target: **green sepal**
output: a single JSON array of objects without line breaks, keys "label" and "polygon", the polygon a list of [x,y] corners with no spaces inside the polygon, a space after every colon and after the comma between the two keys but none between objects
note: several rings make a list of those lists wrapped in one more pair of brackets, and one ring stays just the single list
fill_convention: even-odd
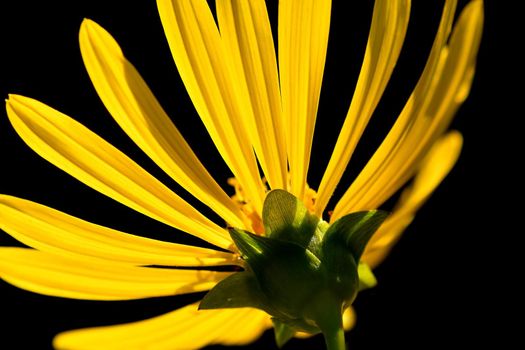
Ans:
[{"label": "green sepal", "polygon": [[200,305],[201,309],[252,307],[263,310],[272,316],[275,330],[276,341],[280,348],[298,331],[316,334],[322,332],[330,338],[342,328],[342,310],[353,302],[359,290],[374,286],[377,282],[369,267],[359,261],[369,239],[386,218],[388,214],[381,211],[358,212],[344,216],[331,225],[311,214],[300,200],[285,191],[275,190],[268,194],[263,207],[263,222],[265,229],[265,236],[256,235],[240,229],[231,228],[229,232],[245,263],[245,271],[237,273],[218,283],[205,297]]},{"label": "green sepal", "polygon": [[263,206],[262,218],[265,229],[265,235],[268,237],[286,241],[300,245],[307,249],[316,231],[320,219],[316,216],[309,213],[303,202],[288,192],[283,190],[273,190],[268,193]]},{"label": "green sepal", "polygon": [[276,318],[272,318],[272,320],[274,331],[275,338],[278,348],[282,348],[295,334],[295,330],[291,327]]},{"label": "green sepal", "polygon": [[[284,314],[286,318],[299,318],[304,308],[315,295],[316,291],[322,287],[323,280],[319,278],[319,269],[321,262],[313,253],[297,244],[272,238],[259,236],[239,229],[230,229],[230,234],[241,254],[253,272],[261,290],[278,310]],[[283,315],[277,314],[272,314],[279,317]]]},{"label": "green sepal", "polygon": [[321,259],[329,277],[330,282],[330,288],[338,298],[344,301],[345,305],[350,305],[355,298],[360,287],[360,283],[358,273],[358,266],[359,260],[366,245],[373,234],[386,218],[388,214],[382,211],[369,211],[365,212],[358,212],[347,215],[339,219],[328,228],[322,242],[322,255]]},{"label": "green sepal", "polygon": [[320,333],[322,331],[317,327],[307,322],[305,319],[301,318],[284,318],[274,317],[275,320],[276,318],[280,322],[286,325],[290,328],[296,332],[304,332],[313,335]]},{"label": "green sepal", "polygon": [[212,289],[207,293],[199,305],[199,309],[241,308],[244,307],[251,307],[260,309],[270,313],[274,312],[270,305],[270,303],[264,294],[260,290],[259,286],[255,277],[251,272],[245,271],[235,273],[221,281]]},{"label": "green sepal", "polygon": [[377,210],[365,211],[352,213],[342,217],[332,224],[328,229],[323,239],[323,253],[327,253],[333,245],[343,245],[349,250],[356,262],[359,262],[361,256],[368,242],[372,236],[388,216],[388,212]]},{"label": "green sepal", "polygon": [[360,262],[358,266],[359,287],[359,291],[360,291],[374,287],[377,285],[377,280],[370,267],[366,264],[362,262]]}]

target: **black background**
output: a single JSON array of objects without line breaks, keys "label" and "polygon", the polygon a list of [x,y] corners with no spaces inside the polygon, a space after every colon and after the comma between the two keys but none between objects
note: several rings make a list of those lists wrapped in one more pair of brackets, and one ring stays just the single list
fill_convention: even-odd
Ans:
[{"label": "black background", "polygon": [[[485,292],[484,278],[487,272],[480,246],[485,236],[468,212],[481,211],[486,192],[479,191],[492,159],[486,153],[485,135],[490,119],[489,85],[494,74],[491,70],[496,43],[494,10],[491,2],[486,4],[487,17],[476,77],[470,97],[460,110],[453,124],[465,137],[464,151],[456,167],[420,212],[413,224],[389,257],[377,270],[379,286],[361,294],[355,304],[358,315],[357,327],[346,336],[351,349],[371,349],[387,346],[394,348],[417,349],[433,346],[472,345],[479,340],[480,325],[487,323],[487,311],[491,306],[480,301]],[[125,136],[111,118],[96,95],[81,61],[77,35],[82,18],[88,17],[102,25],[116,37],[128,58],[134,63],[176,124],[219,183],[224,184],[229,174],[194,111],[174,66],[153,1],[62,1],[29,1],[4,3],[0,12],[1,37],[0,94],[17,93],[38,99],[77,119],[125,152],[185,198],[192,198],[170,180]],[[88,188],[40,158],[23,143],[9,124],[5,112],[0,113],[0,192],[34,200],[100,224],[155,238],[193,243],[197,242],[134,212]],[[69,300],[42,296],[20,290],[0,281],[0,349],[47,349],[54,334],[68,329],[127,322],[159,315],[198,299],[202,295],[194,295],[127,302],[98,302]],[[366,43],[373,1],[361,1],[345,7],[346,1],[335,0],[327,61],[308,183],[315,188],[318,184],[346,112],[355,85]],[[402,55],[384,96],[343,180],[348,185],[385,135],[403,106],[423,68],[440,15],[441,1],[414,1],[410,25]],[[306,341],[292,340],[287,349],[318,349],[324,346],[321,336]],[[261,340],[245,348],[273,348],[273,334],[267,331]],[[8,236],[2,233],[0,240],[4,245],[18,245]],[[275,2],[269,2],[272,20],[276,19]],[[192,200],[199,209],[206,210]]]}]

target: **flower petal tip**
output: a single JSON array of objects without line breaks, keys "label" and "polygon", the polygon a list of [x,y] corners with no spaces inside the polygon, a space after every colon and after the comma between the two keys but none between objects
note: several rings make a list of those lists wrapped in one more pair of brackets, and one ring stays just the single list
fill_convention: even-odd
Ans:
[{"label": "flower petal tip", "polygon": [[476,16],[483,16],[484,8],[484,0],[471,0],[465,7],[465,11],[469,10],[474,12]]},{"label": "flower petal tip", "polygon": [[97,26],[99,26],[96,22],[89,18],[83,18],[82,22],[81,23],[80,29],[81,31],[90,28]]},{"label": "flower petal tip", "polygon": [[29,98],[21,95],[13,94],[8,94],[7,98],[5,99],[6,105],[6,107],[8,111],[8,116],[9,114],[9,110],[10,110],[18,105],[23,104],[25,100],[29,100]]}]

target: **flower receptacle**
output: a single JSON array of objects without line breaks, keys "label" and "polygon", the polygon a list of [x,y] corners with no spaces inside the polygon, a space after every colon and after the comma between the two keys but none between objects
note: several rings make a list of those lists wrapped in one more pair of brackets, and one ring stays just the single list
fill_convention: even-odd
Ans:
[{"label": "flower receptacle", "polygon": [[[387,212],[371,211],[353,213],[341,218],[331,225],[309,213],[300,200],[285,191],[276,190],[269,193],[264,204],[263,221],[265,228],[265,237],[235,228],[230,229],[230,234],[247,266],[245,271],[234,274],[222,281],[206,295],[200,305],[201,309],[252,307],[263,310],[272,316],[278,345],[282,346],[296,332],[335,334],[342,326],[342,312],[352,304],[361,286],[372,284],[375,280],[370,270],[359,266],[359,259],[368,241],[387,216]],[[360,283],[359,270],[367,272],[366,281]]]}]

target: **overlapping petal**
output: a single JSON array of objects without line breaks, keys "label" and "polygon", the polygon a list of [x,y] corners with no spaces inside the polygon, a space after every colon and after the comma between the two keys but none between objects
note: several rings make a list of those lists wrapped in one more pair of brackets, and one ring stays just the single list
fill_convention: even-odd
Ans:
[{"label": "overlapping petal", "polygon": [[235,265],[235,257],[231,254],[213,250],[180,244],[159,241],[129,234],[91,223],[34,202],[6,195],[0,195],[0,228],[21,242],[40,251],[54,253],[66,256],[79,255],[95,257],[108,260],[108,262],[119,262],[137,265],[205,266],[216,265]]},{"label": "overlapping petal", "polygon": [[392,247],[404,230],[413,220],[417,211],[429,197],[450,171],[458,159],[462,145],[462,135],[454,131],[447,134],[437,141],[423,161],[414,180],[412,185],[403,192],[400,200],[392,214],[383,224],[374,235],[368,245],[362,258],[363,261],[373,267],[377,266],[386,256]]},{"label": "overlapping petal", "polygon": [[321,216],[346,168],[358,142],[373,112],[376,107],[389,80],[400,53],[408,25],[411,0],[377,0],[375,3],[371,27],[363,63],[350,107],[336,143],[335,147],[320,184],[316,201],[316,214]]},{"label": "overlapping petal", "polygon": [[454,114],[467,95],[472,81],[476,55],[480,40],[483,20],[483,1],[475,0],[469,3],[462,12],[448,45],[446,43],[454,12],[455,1],[447,1],[438,33],[428,62],[422,76],[402,113],[377,151],[337,204],[331,217],[332,221],[349,212],[376,208],[387,199],[413,175],[422,159],[449,124]]},{"label": "overlapping petal", "polygon": [[231,64],[228,60],[229,55],[221,38],[212,14],[206,0],[158,0],[157,4],[166,36],[179,72],[194,105],[217,148],[239,182],[249,192],[254,207],[260,214],[264,198],[264,191],[252,146],[247,130],[247,124],[243,116],[245,106],[249,108],[246,92],[239,91],[240,87],[233,74]]},{"label": "overlapping petal", "polygon": [[65,115],[35,100],[12,94],[7,102],[7,113],[12,124],[22,139],[37,153],[45,159],[87,185],[131,208],[164,223],[194,235],[220,247],[227,248],[232,244],[226,231],[208,219],[117,149],[79,123]]},{"label": "overlapping petal", "polygon": [[221,0],[216,2],[218,22],[221,36],[226,48],[226,53],[230,62],[236,83],[240,86],[239,91],[245,104],[243,111],[249,136],[252,141],[260,165],[271,188],[287,189],[287,161],[285,139],[281,109],[281,105],[277,65],[273,40],[267,11],[264,0],[239,1],[235,0]]},{"label": "overlapping petal", "polygon": [[89,350],[93,349],[108,350],[135,350],[150,349],[161,350],[184,349],[195,349],[211,344],[221,343],[229,345],[243,345],[259,337],[268,324],[268,315],[260,311],[251,309],[197,310],[197,304],[192,304],[172,312],[147,320],[121,325],[78,330],[62,333],[55,338],[54,345],[58,350]]},{"label": "overlapping petal", "polygon": [[303,199],[306,189],[306,178],[309,165],[312,142],[325,63],[331,14],[331,0],[279,0],[278,32],[278,56],[283,114],[291,184],[290,192],[299,198]]},{"label": "overlapping petal", "polygon": [[190,193],[214,210],[228,223],[239,227],[243,226],[242,213],[211,176],[166,114],[135,68],[126,59],[116,41],[102,27],[90,20],[84,20],[81,27],[79,37],[81,52],[87,70],[98,94],[113,117],[126,133],[155,163]]},{"label": "overlapping petal", "polygon": [[4,247],[0,249],[0,277],[6,281],[21,288],[45,295],[79,299],[98,300],[123,300],[174,295],[209,290],[218,282],[228,276],[230,273],[199,270],[184,270],[142,267],[112,263],[106,260],[82,256],[70,256],[41,252],[33,249]]}]

